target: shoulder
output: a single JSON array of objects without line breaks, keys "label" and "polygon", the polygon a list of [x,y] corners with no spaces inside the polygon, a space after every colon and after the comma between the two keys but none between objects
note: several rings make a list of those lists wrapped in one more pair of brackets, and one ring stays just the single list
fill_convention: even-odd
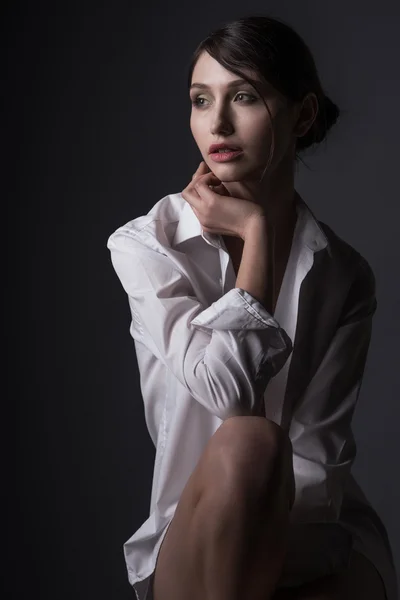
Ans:
[{"label": "shoulder", "polygon": [[147,213],[130,220],[112,232],[107,241],[107,247],[111,250],[122,244],[143,244],[159,251],[164,247],[168,247],[176,225],[179,221],[185,202],[180,193],[173,193],[165,196],[156,202]]},{"label": "shoulder", "polygon": [[367,259],[353,246],[341,237],[328,225],[322,221],[318,221],[326,236],[330,245],[332,259],[347,268],[352,270],[355,277],[375,285],[375,278],[373,270]]},{"label": "shoulder", "polygon": [[363,305],[365,310],[369,313],[374,313],[377,307],[376,294],[376,280],[374,272],[369,262],[359,251],[333,231],[333,229],[324,222],[318,221],[325,234],[331,247],[331,262],[335,265],[338,275],[347,273],[349,283],[348,292],[343,310],[343,314],[347,315],[357,307]]}]

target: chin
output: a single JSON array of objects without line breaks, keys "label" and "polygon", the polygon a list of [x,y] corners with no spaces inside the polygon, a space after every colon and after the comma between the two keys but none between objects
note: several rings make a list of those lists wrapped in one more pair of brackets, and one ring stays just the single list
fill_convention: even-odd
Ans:
[{"label": "chin", "polygon": [[234,160],[230,162],[222,163],[218,163],[211,160],[207,163],[209,167],[213,172],[219,170],[222,172],[236,171],[235,172],[239,169],[243,171],[251,169],[248,164],[244,164],[244,162],[239,160]]},{"label": "chin", "polygon": [[250,165],[239,164],[239,162],[232,161],[232,163],[219,164],[213,163],[209,166],[211,170],[216,176],[220,178],[219,176],[223,177],[223,181],[237,181],[243,179],[259,177],[261,176],[262,170],[259,166],[253,167]]}]

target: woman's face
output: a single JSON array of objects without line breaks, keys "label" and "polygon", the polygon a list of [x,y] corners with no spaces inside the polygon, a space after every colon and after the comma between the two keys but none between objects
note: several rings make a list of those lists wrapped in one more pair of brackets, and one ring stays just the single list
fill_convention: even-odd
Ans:
[{"label": "woman's face", "polygon": [[[193,70],[190,94],[192,105],[190,124],[192,133],[205,162],[221,181],[236,181],[260,178],[267,163],[272,142],[272,130],[271,119],[264,103],[259,95],[249,83],[243,82],[234,83],[238,76],[227,70],[207,53],[203,52]],[[270,85],[261,84],[264,99],[270,110],[274,125],[275,135],[274,158],[267,172],[271,173],[288,153],[294,158],[294,147],[295,137],[293,136],[294,112],[283,95]],[[242,154],[234,160],[223,163],[214,161],[209,153],[209,145],[220,142],[240,146],[243,150]],[[246,76],[252,77],[261,83],[258,77],[245,70]],[[201,88],[193,84],[205,84],[208,88]]]}]

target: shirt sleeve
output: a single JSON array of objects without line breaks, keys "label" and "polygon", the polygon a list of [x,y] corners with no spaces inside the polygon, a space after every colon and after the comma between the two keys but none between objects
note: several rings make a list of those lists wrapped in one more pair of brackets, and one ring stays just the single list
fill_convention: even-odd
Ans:
[{"label": "shirt sleeve", "polygon": [[264,307],[251,294],[240,288],[231,289],[208,307],[204,307],[196,296],[190,280],[171,258],[147,244],[125,226],[116,230],[108,239],[107,246],[111,253],[112,264],[128,297],[132,318],[130,332],[133,338],[143,343],[157,358],[161,360],[193,397],[209,411],[223,420],[231,416],[259,414],[264,401],[262,397],[269,380],[281,369],[293,349],[291,339]]},{"label": "shirt sleeve", "polygon": [[301,399],[294,410],[289,431],[293,449],[293,463],[296,486],[295,499],[291,514],[291,520],[295,522],[337,522],[340,515],[345,481],[349,474],[356,455],[356,447],[351,424],[359,395],[369,347],[372,328],[372,319],[377,307],[374,275],[368,263],[362,258],[359,269],[349,293],[340,323],[324,357]]}]

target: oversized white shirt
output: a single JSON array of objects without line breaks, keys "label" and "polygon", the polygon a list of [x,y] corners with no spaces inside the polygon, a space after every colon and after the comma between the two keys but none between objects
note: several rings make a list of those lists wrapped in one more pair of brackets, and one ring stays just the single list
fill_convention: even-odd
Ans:
[{"label": "oversized white shirt", "polygon": [[[195,213],[180,193],[167,195],[157,202],[147,214],[133,219],[112,233],[107,242],[114,268],[128,297],[131,314],[130,332],[135,344],[147,429],[156,449],[149,517],[124,545],[128,576],[139,600],[145,600],[150,579],[155,567],[158,552],[184,487],[208,441],[225,419],[233,415],[252,414],[263,396],[266,417],[287,428],[292,442],[296,492],[291,518],[299,547],[299,558],[307,556],[307,540],[312,538],[300,528],[317,522],[325,543],[330,533],[329,525],[341,526],[356,536],[353,546],[373,561],[385,582],[389,600],[398,598],[390,550],[383,525],[350,473],[356,452],[350,424],[361,386],[361,376],[339,383],[336,377],[348,355],[339,351],[347,338],[335,338],[320,368],[308,385],[304,400],[296,410],[285,413],[285,393],[297,323],[300,285],[313,265],[314,255],[328,244],[325,233],[304,200],[297,196],[297,218],[290,254],[273,316],[246,290],[235,287],[236,276],[222,237],[203,231]],[[346,499],[366,509],[369,516],[357,521],[345,517]],[[318,564],[312,556],[319,549],[309,543],[308,563]],[[354,336],[359,335],[356,322],[347,326],[344,335],[352,339],[349,328],[354,327]],[[368,334],[360,334],[360,344],[369,344]],[[332,397],[335,393],[344,396],[333,404]],[[288,414],[289,425],[283,417]]]}]

